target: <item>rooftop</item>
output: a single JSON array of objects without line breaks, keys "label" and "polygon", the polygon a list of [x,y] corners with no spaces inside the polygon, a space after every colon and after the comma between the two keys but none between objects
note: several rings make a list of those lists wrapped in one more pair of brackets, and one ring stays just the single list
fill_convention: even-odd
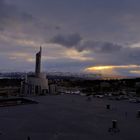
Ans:
[{"label": "rooftop", "polygon": [[[39,104],[33,104],[20,106],[4,107],[0,108],[0,134],[1,132],[0,139],[3,140],[27,140],[27,137],[30,136],[31,140],[132,140],[132,139],[136,140],[140,140],[140,119],[136,118],[137,110],[140,110],[140,104],[130,103],[127,101],[115,101],[104,99],[100,99],[94,98],[90,101],[87,101],[87,97],[82,96],[78,95],[60,95],[56,96],[43,96],[30,98],[39,102]],[[111,123],[114,119],[118,121],[118,127],[121,131],[117,133],[111,133],[107,131],[111,127]],[[111,109],[107,111],[106,107],[107,103],[111,105]],[[125,112],[127,112],[127,116],[126,118]]]}]

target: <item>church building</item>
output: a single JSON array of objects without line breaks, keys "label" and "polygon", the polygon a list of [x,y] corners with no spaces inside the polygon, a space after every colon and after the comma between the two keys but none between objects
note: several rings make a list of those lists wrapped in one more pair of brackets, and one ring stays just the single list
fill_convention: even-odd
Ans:
[{"label": "church building", "polygon": [[40,46],[40,51],[36,54],[36,58],[35,73],[31,75],[27,75],[25,78],[25,81],[22,83],[21,88],[21,94],[26,96],[31,95],[36,95],[34,96],[40,95],[44,95],[48,93],[49,92],[48,79],[46,78],[46,74],[41,73],[41,61],[42,49]]}]

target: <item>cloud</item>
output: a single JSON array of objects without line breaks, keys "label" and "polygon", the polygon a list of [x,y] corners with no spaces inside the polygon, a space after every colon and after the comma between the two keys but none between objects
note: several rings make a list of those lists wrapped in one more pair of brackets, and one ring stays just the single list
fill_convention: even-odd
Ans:
[{"label": "cloud", "polygon": [[65,72],[76,72],[80,73],[78,72],[83,72],[83,68],[84,70],[86,66],[87,68],[88,66],[93,64],[93,62],[91,61],[87,61],[89,60],[85,61],[80,62],[82,61],[77,59],[73,60],[75,59],[65,58],[60,58],[56,59],[47,59],[47,60],[43,62],[43,65],[45,69],[46,70],[52,72],[50,71]]},{"label": "cloud", "polygon": [[97,41],[87,41],[83,42],[74,48],[77,49],[79,51],[87,50],[91,50],[98,53],[109,53],[117,51],[120,51],[122,47],[122,46],[111,42],[107,42]]},{"label": "cloud", "polygon": [[140,74],[140,70],[130,70],[132,71],[128,71],[133,74],[138,74],[139,75]]},{"label": "cloud", "polygon": [[60,35],[62,34],[57,35],[52,38],[51,38],[50,42],[53,43],[61,45],[64,47],[69,48],[73,48],[78,51],[82,51],[87,50],[93,51],[99,53],[109,53],[117,51],[120,51],[123,47],[123,46],[116,43],[109,42],[105,41],[97,41],[87,40],[83,38],[80,34],[76,33],[72,34],[64,35]]},{"label": "cloud", "polygon": [[74,34],[64,35],[60,35],[60,34],[53,37],[50,41],[50,42],[62,45],[69,48],[75,46],[79,44],[82,39],[83,38],[79,35],[81,34],[75,33]]},{"label": "cloud", "polygon": [[56,24],[56,25],[45,21],[39,17],[38,17],[29,11],[22,9],[16,5],[10,3],[5,0],[1,0],[0,3],[0,29],[1,35],[9,36],[9,34],[11,38],[18,38],[22,40],[25,39],[26,41],[28,37],[28,40],[32,39],[37,40],[46,40],[44,39],[49,36],[47,35],[51,33],[49,32],[54,32],[61,29],[61,27],[60,26]]},{"label": "cloud", "polygon": [[34,19],[32,15],[25,12],[21,12],[16,6],[6,3],[6,1],[5,0],[1,0],[0,3],[0,21],[1,21],[0,25],[0,29],[2,30],[7,29],[7,26],[9,29],[9,25],[11,27],[15,27],[19,24],[23,24],[23,22],[32,22],[33,18]]},{"label": "cloud", "polygon": [[96,73],[107,74],[111,75],[114,74],[121,74],[119,73],[121,70],[125,70],[126,71],[127,70],[131,72],[132,73],[136,72],[132,70],[138,68],[140,68],[140,65],[109,65],[107,66],[95,66],[86,68],[85,71],[88,72]]},{"label": "cloud", "polygon": [[[34,0],[25,1],[21,0],[0,0],[0,56],[1,60],[0,64],[9,67],[13,67],[8,63],[14,63],[13,65],[15,69],[22,60],[25,65],[31,64],[27,62],[32,62],[38,46],[44,45],[42,61],[47,64],[46,69],[47,70],[52,67],[59,71],[60,70],[72,71],[84,69],[92,66],[118,66],[139,65],[140,55],[140,42],[139,44],[140,36],[140,27],[139,29],[140,21],[139,14],[140,10],[139,5],[139,0],[119,0],[115,1],[109,0],[104,1],[94,0],[88,0],[84,1],[78,0],[77,1],[73,0],[68,1],[62,0],[59,1],[55,0],[54,1]],[[101,70],[109,73],[113,70],[113,72],[122,73],[134,72],[139,71],[139,68],[132,68],[132,70],[125,68],[121,68],[113,67],[113,69],[103,69]]]},{"label": "cloud", "polygon": [[[101,41],[87,40],[84,38],[83,38],[73,45],[67,45],[66,41],[65,40],[67,39],[64,39],[62,41],[62,37],[61,35],[60,40],[58,36],[58,41],[56,38],[56,41],[52,41],[52,45],[53,43],[61,45],[65,48],[67,48],[70,55],[69,54],[69,58],[75,58],[75,55],[71,52],[76,52],[76,56],[77,55],[76,58],[80,58],[80,57],[84,51],[85,52],[87,53],[83,55],[85,56],[80,59],[83,60],[81,59],[88,61],[86,60],[92,61],[92,65],[112,65],[110,66],[115,65],[117,66],[112,68],[113,71],[116,72],[122,72],[126,71],[127,74],[129,72],[127,68],[128,67],[122,66],[125,65],[137,65],[139,64],[140,56],[140,47],[132,47],[135,46],[134,44],[124,45],[112,42],[106,41]],[[63,36],[63,38],[64,38],[68,38],[69,35],[65,36]],[[111,70],[111,69],[102,69],[103,70],[102,71],[107,70]],[[71,49],[76,50],[74,51],[70,51]],[[78,57],[77,53],[78,54],[80,54]],[[116,67],[119,66],[118,68]],[[101,70],[99,71],[100,72],[101,72]],[[139,44],[138,42],[137,44]]]},{"label": "cloud", "polygon": [[94,71],[99,70],[112,69],[125,69],[136,68],[140,68],[140,66],[138,65],[122,65],[118,66],[100,66],[90,67],[85,70],[93,71],[96,70]]},{"label": "cloud", "polygon": [[104,42],[102,41],[97,41],[87,40],[80,36],[82,35],[76,33],[75,34],[61,35],[60,34],[55,36],[52,38],[51,38],[50,42],[56,44],[62,45],[64,47],[69,48],[73,48],[78,51],[80,52],[83,51],[87,50],[92,51],[99,53],[109,53],[121,51],[121,50],[123,47],[123,46],[116,43],[109,42],[105,41]]},{"label": "cloud", "polygon": [[132,65],[134,64],[139,65],[140,55],[139,56],[140,52],[140,48],[131,48],[128,44],[127,46],[119,45],[119,47],[116,45],[114,46],[117,47],[111,50],[106,49],[106,50],[101,47],[102,48],[98,50],[94,49],[89,52],[88,56],[93,57],[94,57],[96,61],[93,62],[96,62],[95,65]]}]

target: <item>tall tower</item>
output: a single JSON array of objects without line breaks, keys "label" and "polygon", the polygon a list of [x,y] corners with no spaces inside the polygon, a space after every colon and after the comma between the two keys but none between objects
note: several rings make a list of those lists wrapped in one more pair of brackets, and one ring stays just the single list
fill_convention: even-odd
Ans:
[{"label": "tall tower", "polygon": [[37,77],[39,77],[41,70],[41,60],[42,48],[40,46],[40,50],[36,55],[36,60],[35,73]]}]

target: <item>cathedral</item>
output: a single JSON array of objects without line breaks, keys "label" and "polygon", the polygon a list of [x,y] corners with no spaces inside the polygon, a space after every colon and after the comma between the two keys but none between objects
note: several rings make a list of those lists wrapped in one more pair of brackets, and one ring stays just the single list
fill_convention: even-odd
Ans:
[{"label": "cathedral", "polygon": [[36,58],[35,73],[31,75],[26,75],[25,80],[26,81],[22,82],[21,89],[21,95],[27,96],[32,95],[36,95],[34,96],[40,95],[44,95],[48,93],[49,92],[48,79],[46,78],[46,74],[42,73],[41,72],[41,61],[42,49],[40,46],[40,51],[36,54]]}]

